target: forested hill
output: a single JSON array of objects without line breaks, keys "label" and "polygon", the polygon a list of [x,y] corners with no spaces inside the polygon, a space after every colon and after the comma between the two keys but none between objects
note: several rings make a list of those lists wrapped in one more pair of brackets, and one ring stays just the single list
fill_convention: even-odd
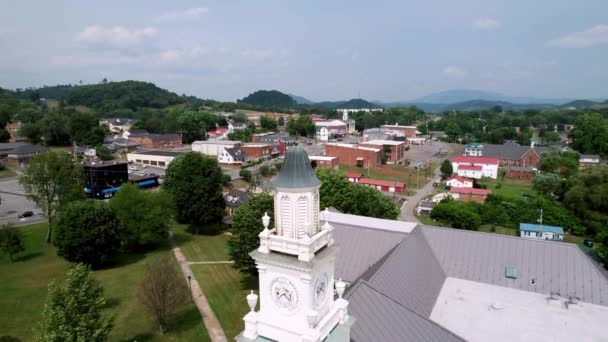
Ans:
[{"label": "forested hill", "polygon": [[244,103],[257,106],[268,107],[291,108],[295,108],[297,105],[296,101],[290,96],[281,92],[274,90],[259,90],[240,100],[237,100],[238,103]]},{"label": "forested hill", "polygon": [[322,107],[337,109],[338,108],[353,109],[370,108],[381,108],[382,106],[372,103],[363,99],[352,99],[347,101],[326,101],[315,103],[315,105]]},{"label": "forested hill", "polygon": [[70,105],[83,105],[97,110],[106,112],[114,110],[127,108],[135,111],[140,108],[165,108],[169,106],[186,102],[187,98],[181,97],[174,93],[158,87],[152,83],[137,81],[125,81],[121,82],[112,82],[100,84],[79,86],[68,92],[64,100]]}]

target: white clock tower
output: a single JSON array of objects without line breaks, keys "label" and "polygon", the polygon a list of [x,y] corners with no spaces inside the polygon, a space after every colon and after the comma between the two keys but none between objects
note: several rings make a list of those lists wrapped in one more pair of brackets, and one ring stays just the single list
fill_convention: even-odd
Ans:
[{"label": "white clock tower", "polygon": [[327,223],[320,225],[319,218],[319,192],[320,182],[316,177],[312,169],[306,152],[298,145],[288,149],[281,173],[273,183],[276,191],[274,196],[275,228],[268,229],[270,218],[266,215],[262,218],[265,228],[260,234],[260,247],[249,255],[255,259],[259,273],[259,288],[260,310],[255,312],[258,296],[252,292],[247,298],[251,311],[244,317],[245,329],[237,338],[238,341],[285,341],[304,342],[333,341],[346,342],[350,341],[350,326],[355,320],[347,314],[348,303],[342,296],[346,285],[342,281],[334,282],[334,266],[337,248],[334,244],[332,233],[333,227]]}]

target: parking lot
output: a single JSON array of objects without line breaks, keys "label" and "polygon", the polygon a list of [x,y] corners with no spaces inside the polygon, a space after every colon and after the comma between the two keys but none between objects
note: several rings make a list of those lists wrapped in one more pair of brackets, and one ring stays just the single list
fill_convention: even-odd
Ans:
[{"label": "parking lot", "polygon": [[[37,222],[45,219],[40,215],[40,209],[24,195],[25,192],[23,188],[18,182],[18,177],[12,177],[10,178],[0,179],[0,225],[30,222]],[[18,215],[26,211],[32,211],[35,215],[35,216],[19,220]]]},{"label": "parking lot", "polygon": [[410,165],[414,166],[417,163],[422,163],[430,161],[435,161],[439,162],[446,158],[445,156],[436,155],[439,152],[448,152],[450,148],[450,145],[446,143],[435,141],[429,141],[423,145],[409,145],[410,147],[409,151],[406,151],[406,158],[410,160]]}]

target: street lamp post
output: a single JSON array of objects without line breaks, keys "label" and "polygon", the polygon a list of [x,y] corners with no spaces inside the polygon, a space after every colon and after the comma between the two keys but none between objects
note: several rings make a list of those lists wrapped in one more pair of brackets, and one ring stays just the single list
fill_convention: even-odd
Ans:
[{"label": "street lamp post", "polygon": [[191,275],[188,275],[187,277],[189,286],[191,301],[194,302],[192,291],[191,283],[191,279],[192,279]]}]

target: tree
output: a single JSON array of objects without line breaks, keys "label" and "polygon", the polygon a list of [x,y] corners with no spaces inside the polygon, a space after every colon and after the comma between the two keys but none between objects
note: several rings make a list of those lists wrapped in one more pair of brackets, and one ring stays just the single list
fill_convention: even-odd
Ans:
[{"label": "tree", "polygon": [[532,181],[534,189],[538,192],[545,195],[550,195],[556,192],[560,188],[562,181],[561,177],[559,175],[552,173],[540,173],[534,177]]},{"label": "tree", "polygon": [[106,303],[103,292],[103,288],[99,282],[95,280],[91,271],[88,267],[81,264],[77,264],[67,272],[67,276],[64,284],[58,284],[53,281],[48,285],[48,293],[43,312],[43,318],[35,332],[37,342],[85,341],[99,342],[106,341],[113,324],[113,319],[102,315],[103,308]]},{"label": "tree", "polygon": [[96,152],[96,156],[100,158],[100,159],[104,161],[113,160],[114,158],[113,154],[112,153],[109,148],[104,145],[100,145],[95,148]]},{"label": "tree", "polygon": [[60,211],[54,224],[56,231],[54,243],[57,247],[57,254],[72,262],[79,262],[96,267],[106,264],[111,258],[117,254],[121,246],[121,226],[115,212],[108,203],[94,200],[83,200],[70,203]]},{"label": "tree", "polygon": [[260,119],[260,125],[263,130],[268,131],[275,131],[277,128],[277,121],[272,118],[264,116],[263,115]]},{"label": "tree", "polygon": [[453,167],[451,162],[447,159],[443,161],[440,167],[440,171],[442,175],[442,178],[445,179],[449,177],[453,174]]},{"label": "tree", "polygon": [[228,242],[228,252],[231,258],[234,262],[234,267],[244,273],[255,275],[257,271],[254,260],[248,254],[259,247],[259,234],[263,229],[262,218],[266,212],[271,219],[270,226],[273,226],[274,208],[273,197],[264,192],[251,197],[248,203],[235,210],[233,218],[232,233],[233,233]]},{"label": "tree", "polygon": [[252,176],[252,174],[250,170],[246,169],[241,169],[239,173],[239,176],[244,180],[248,182],[251,180]]},{"label": "tree", "polygon": [[453,228],[469,230],[477,230],[481,224],[481,218],[477,211],[473,208],[476,204],[472,202],[468,203],[463,203],[451,200],[444,200],[434,207],[430,216],[434,219],[452,226]]},{"label": "tree", "polygon": [[349,182],[342,172],[328,169],[318,169],[316,172],[317,177],[321,180],[322,184],[319,190],[320,196],[320,208],[334,207],[342,212],[355,215],[359,215],[371,217],[391,219],[396,219],[399,214],[399,210],[389,198],[376,189]]},{"label": "tree", "polygon": [[127,183],[122,185],[120,189],[114,197],[109,202],[122,226],[121,233],[121,239],[124,247],[128,250],[133,250],[139,247],[159,242],[165,239],[173,214],[173,205],[169,195],[164,191],[149,192],[139,189],[136,185]]},{"label": "tree", "polygon": [[225,204],[222,192],[222,171],[216,159],[198,153],[190,152],[175,158],[168,166],[163,186],[172,196],[175,204],[178,221],[192,224],[197,226],[210,223],[219,223],[223,217]]},{"label": "tree", "polygon": [[23,235],[19,229],[14,227],[10,227],[7,225],[3,225],[0,229],[0,250],[9,255],[10,262],[13,262],[13,256],[18,253],[25,251],[23,240]]},{"label": "tree", "polygon": [[247,121],[247,117],[245,113],[240,111],[237,111],[232,117],[235,122],[242,123],[246,123]]},{"label": "tree", "polygon": [[183,279],[176,273],[173,259],[168,256],[158,258],[146,266],[146,271],[138,292],[138,297],[140,301],[146,308],[149,314],[160,328],[160,333],[163,334],[167,331],[171,320],[175,318],[176,311],[186,302],[188,295]]},{"label": "tree", "polygon": [[261,165],[258,170],[259,174],[264,177],[267,177],[271,175],[271,171],[268,165],[264,164],[265,165]]},{"label": "tree", "polygon": [[51,242],[53,223],[56,213],[59,207],[71,201],[84,198],[84,193],[82,190],[84,187],[84,179],[82,167],[74,162],[68,153],[50,151],[34,156],[30,162],[23,175],[19,178],[19,182],[23,187],[29,199],[36,203],[38,207],[42,209],[49,222],[46,240],[47,244]]},{"label": "tree", "polygon": [[566,151],[562,152],[556,152],[546,153],[542,155],[540,162],[540,168],[542,171],[559,174],[566,178],[567,178],[576,173],[578,169],[579,165],[579,156],[577,152],[571,151]]},{"label": "tree", "polygon": [[282,116],[278,118],[277,121],[277,125],[282,127],[283,126],[285,125],[285,121],[283,117]]},{"label": "tree", "polygon": [[574,149],[583,153],[589,153],[600,154],[604,156],[608,155],[608,119],[597,113],[589,113],[580,116],[576,119],[574,128],[571,133],[572,145]]}]

